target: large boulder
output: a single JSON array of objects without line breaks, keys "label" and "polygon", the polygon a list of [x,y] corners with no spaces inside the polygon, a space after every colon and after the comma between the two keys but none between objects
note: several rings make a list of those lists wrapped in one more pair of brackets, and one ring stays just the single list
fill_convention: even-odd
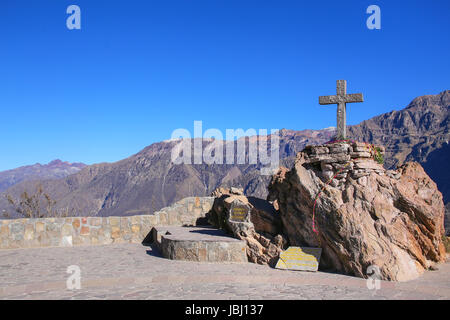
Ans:
[{"label": "large boulder", "polygon": [[274,175],[270,184],[268,200],[275,202],[279,209],[286,235],[291,245],[300,246],[323,247],[320,269],[328,269],[361,277],[367,277],[367,268],[375,264],[380,270],[381,279],[403,281],[416,278],[426,269],[434,267],[436,263],[444,261],[446,256],[442,239],[444,235],[444,207],[442,196],[435,183],[431,180],[418,163],[406,163],[395,171],[384,169],[381,164],[383,157],[383,149],[357,142],[337,142],[320,146],[308,147],[297,155],[294,167],[290,170],[282,168]]},{"label": "large boulder", "polygon": [[282,224],[279,214],[274,208],[272,204],[265,200],[245,196],[241,189],[233,188],[222,188],[214,190],[213,195],[216,197],[211,211],[207,214],[208,222],[212,225],[225,230],[236,238],[247,241],[247,254],[249,262],[274,266],[278,259],[280,252],[286,247],[287,242],[281,231]]}]

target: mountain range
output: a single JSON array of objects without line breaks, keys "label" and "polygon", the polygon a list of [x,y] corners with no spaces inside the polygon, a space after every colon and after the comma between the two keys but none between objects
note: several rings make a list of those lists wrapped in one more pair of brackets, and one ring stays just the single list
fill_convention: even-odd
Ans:
[{"label": "mountain range", "polygon": [[24,181],[54,179],[63,178],[69,175],[76,173],[86,166],[84,163],[71,163],[57,159],[47,164],[43,164],[37,163],[33,165],[24,166],[13,169],[0,172],[0,192],[2,192],[14,185]]},{"label": "mountain range", "polygon": [[[64,171],[68,175],[62,178],[42,176],[26,180],[9,178],[8,183],[15,183],[0,195],[0,210],[11,210],[4,195],[9,194],[17,197],[25,190],[32,191],[38,183],[56,200],[58,208],[72,208],[82,215],[124,215],[147,214],[155,211],[187,196],[207,196],[218,186],[231,186],[242,187],[246,195],[263,198],[267,197],[267,186],[271,177],[260,174],[261,164],[226,164],[173,164],[171,160],[172,148],[180,142],[175,139],[152,144],[136,154],[115,163],[103,163],[86,166],[80,164]],[[450,207],[450,186],[449,171],[446,167],[450,162],[450,127],[449,117],[450,97],[450,89],[435,95],[419,96],[403,109],[383,114],[364,121],[357,125],[348,126],[348,138],[386,146],[385,168],[393,168],[406,161],[418,161],[437,184],[444,197],[445,204]],[[280,165],[291,167],[297,153],[307,145],[324,143],[332,139],[335,133],[334,127],[320,130],[305,130],[299,131],[283,129],[279,131]],[[255,145],[264,140],[271,148],[273,137],[269,136],[243,137],[248,145]],[[235,160],[238,141],[225,141],[225,145],[234,144]],[[7,176],[13,176],[10,171],[0,172],[0,177]],[[211,141],[204,140],[202,145],[206,147]],[[8,186],[4,181],[0,178],[0,185]],[[249,153],[247,147],[245,156],[248,161]],[[78,171],[73,174],[70,170]]]}]

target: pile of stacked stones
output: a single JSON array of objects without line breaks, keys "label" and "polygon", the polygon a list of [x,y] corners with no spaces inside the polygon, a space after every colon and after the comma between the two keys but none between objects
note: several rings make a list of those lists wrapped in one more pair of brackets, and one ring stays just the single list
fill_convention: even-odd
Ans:
[{"label": "pile of stacked stones", "polygon": [[384,147],[371,145],[366,143],[349,141],[341,141],[315,146],[306,146],[301,155],[305,157],[305,166],[315,170],[323,182],[328,183],[334,187],[343,187],[346,180],[349,176],[354,179],[362,178],[369,175],[373,172],[381,175],[385,174],[394,178],[399,178],[399,173],[392,170],[385,170],[380,162],[375,161],[375,157],[384,158]]}]

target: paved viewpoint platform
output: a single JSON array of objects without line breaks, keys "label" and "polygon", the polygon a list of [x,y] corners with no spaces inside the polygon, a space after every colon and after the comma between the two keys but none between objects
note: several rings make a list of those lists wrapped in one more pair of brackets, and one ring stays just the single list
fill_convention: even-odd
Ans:
[{"label": "paved viewpoint platform", "polygon": [[[450,299],[450,262],[440,265],[439,271],[428,271],[419,279],[403,283],[396,283],[381,281],[379,290],[368,289],[366,280],[337,274],[318,272],[314,273],[273,269],[269,267],[250,263],[215,263],[182,261],[165,259],[149,247],[138,244],[111,244],[113,245],[22,249],[0,250],[0,299]],[[81,289],[67,289],[67,280],[71,275],[66,272],[69,266],[79,266]]]}]

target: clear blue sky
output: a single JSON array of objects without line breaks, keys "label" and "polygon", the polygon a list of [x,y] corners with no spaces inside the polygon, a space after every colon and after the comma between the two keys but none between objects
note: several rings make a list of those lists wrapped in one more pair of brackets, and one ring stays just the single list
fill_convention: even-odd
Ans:
[{"label": "clear blue sky", "polygon": [[[448,0],[424,1],[377,1],[191,0],[94,1],[74,0],[0,0],[0,106],[1,110],[0,171],[37,162],[46,163],[56,158],[73,162],[95,163],[116,161],[132,155],[151,143],[168,139],[175,128],[186,128],[193,132],[193,120],[202,120],[204,128],[234,129],[239,128],[318,129],[335,125],[335,106],[318,106],[318,95],[334,94],[336,79],[347,79],[349,93],[363,92],[365,103],[349,105],[348,124],[355,124],[376,115],[405,107],[415,96],[438,93],[450,87],[450,18],[450,4]],[[66,26],[66,9],[71,3],[81,7],[81,30],[68,30]],[[381,30],[366,29],[366,7],[376,3],[381,9]]]}]

